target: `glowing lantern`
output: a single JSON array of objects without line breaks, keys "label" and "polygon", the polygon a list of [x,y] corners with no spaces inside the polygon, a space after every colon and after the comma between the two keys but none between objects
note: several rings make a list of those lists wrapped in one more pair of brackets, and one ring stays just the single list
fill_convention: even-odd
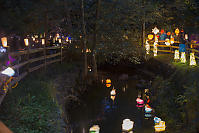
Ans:
[{"label": "glowing lantern", "polygon": [[35,41],[35,37],[32,37],[33,41]]},{"label": "glowing lantern", "polygon": [[156,132],[160,132],[165,131],[166,125],[165,127],[165,122],[164,121],[160,121],[159,124],[154,126]]},{"label": "glowing lantern", "polygon": [[175,31],[176,35],[178,35],[180,31],[179,31],[178,27]]},{"label": "glowing lantern", "polygon": [[116,90],[113,88],[110,93],[111,96],[115,96],[116,94]]},{"label": "glowing lantern", "polygon": [[196,65],[196,62],[195,57],[193,52],[191,53],[190,54],[190,65]]},{"label": "glowing lantern", "polygon": [[56,39],[54,38],[53,38],[53,42],[54,44]]},{"label": "glowing lantern", "polygon": [[46,44],[45,43],[45,39],[42,39],[42,45]]},{"label": "glowing lantern", "polygon": [[0,46],[0,52],[2,53],[6,53],[6,49],[4,47]]},{"label": "glowing lantern", "polygon": [[14,76],[15,72],[11,67],[8,67],[8,68],[2,71],[1,73],[10,77]]},{"label": "glowing lantern", "polygon": [[111,94],[111,98],[114,102],[115,99],[115,96],[112,96]]},{"label": "glowing lantern", "polygon": [[167,35],[170,36],[171,34],[171,32],[167,32]]},{"label": "glowing lantern", "polygon": [[146,47],[145,45],[146,49],[146,54],[149,54],[150,50],[150,46],[147,39],[146,41]]},{"label": "glowing lantern", "polygon": [[174,43],[174,39],[172,35],[171,35],[170,39],[170,43],[173,44]]},{"label": "glowing lantern", "polygon": [[148,37],[149,40],[152,40],[154,36],[152,35],[154,34],[149,34]]},{"label": "glowing lantern", "polygon": [[108,79],[106,81],[106,87],[111,87],[111,81],[112,80]]},{"label": "glowing lantern", "polygon": [[152,28],[152,31],[155,35],[159,33],[159,30],[156,26],[153,30]]},{"label": "glowing lantern", "polygon": [[88,66],[88,70],[91,72],[92,71],[91,66]]},{"label": "glowing lantern", "polygon": [[154,117],[154,121],[155,125],[160,124],[158,123],[162,120],[160,118],[156,117]]},{"label": "glowing lantern", "polygon": [[186,61],[186,56],[185,52],[181,52],[181,58],[180,59],[182,63],[185,63]]},{"label": "glowing lantern", "polygon": [[185,39],[188,40],[188,34],[185,34]]},{"label": "glowing lantern", "polygon": [[100,127],[97,125],[92,126],[89,130],[89,133],[99,133],[100,131]]},{"label": "glowing lantern", "polygon": [[66,42],[69,42],[69,40],[67,36],[66,38]]},{"label": "glowing lantern", "polygon": [[25,46],[28,46],[29,44],[29,43],[28,39],[24,39]]},{"label": "glowing lantern", "polygon": [[7,47],[7,37],[2,37],[4,38],[1,38],[2,45],[3,47]]},{"label": "glowing lantern", "polygon": [[154,51],[154,56],[157,56],[157,42],[154,42],[153,53]]},{"label": "glowing lantern", "polygon": [[161,34],[165,33],[164,32],[164,29],[161,29]]},{"label": "glowing lantern", "polygon": [[165,40],[165,44],[168,46],[170,46],[170,42],[168,38],[166,39]]},{"label": "glowing lantern", "polygon": [[137,105],[136,106],[140,108],[143,107],[144,107],[144,101],[142,99],[138,98],[136,99]]},{"label": "glowing lantern", "polygon": [[179,50],[175,50],[174,58],[175,60],[180,59],[179,54]]},{"label": "glowing lantern", "polygon": [[61,41],[63,40],[59,39],[59,43],[63,42]]},{"label": "glowing lantern", "polygon": [[132,131],[134,123],[134,122],[129,119],[125,119],[124,121],[123,119],[122,130],[123,131],[128,132]]}]

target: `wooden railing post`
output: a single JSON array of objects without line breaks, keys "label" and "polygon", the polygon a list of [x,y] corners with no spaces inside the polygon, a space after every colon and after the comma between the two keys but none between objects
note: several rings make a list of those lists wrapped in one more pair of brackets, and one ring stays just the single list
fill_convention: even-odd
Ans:
[{"label": "wooden railing post", "polygon": [[45,65],[44,66],[46,71],[46,65],[47,61],[46,58],[47,60],[46,55],[46,42],[47,42],[45,38],[44,51],[44,63]]},{"label": "wooden railing post", "polygon": [[63,50],[62,46],[63,46],[61,42],[61,52],[60,56],[61,60],[60,58],[61,64],[62,62]]}]

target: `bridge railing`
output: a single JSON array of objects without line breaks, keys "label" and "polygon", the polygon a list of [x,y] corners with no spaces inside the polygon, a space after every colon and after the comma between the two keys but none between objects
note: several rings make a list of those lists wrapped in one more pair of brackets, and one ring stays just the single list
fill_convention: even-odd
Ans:
[{"label": "bridge railing", "polygon": [[[8,55],[12,57],[15,61],[12,62],[9,67],[10,67],[15,70],[15,75],[17,76],[14,76],[12,81],[8,84],[8,87],[10,90],[11,86],[12,86],[21,80],[30,73],[39,69],[43,67],[46,68],[47,65],[57,62],[60,62],[61,64],[62,60],[67,56],[64,56],[66,52],[66,47],[61,45],[61,46],[46,47],[42,48],[30,49],[29,48],[26,50],[16,52],[8,53]],[[6,81],[8,81],[8,78],[3,78],[3,82],[2,79],[2,75],[0,75],[1,76],[0,91],[0,104],[1,104],[7,92],[3,90],[3,86],[4,86]]]},{"label": "bridge railing", "polygon": [[[163,53],[175,53],[175,49],[179,49],[179,46],[176,46],[179,45],[179,42],[175,42],[174,44],[176,45],[169,45],[170,46],[163,44],[165,45],[161,44],[157,44],[157,51]],[[192,48],[188,48],[186,45],[186,52],[189,52],[187,51],[191,52],[195,52],[196,53],[195,56],[196,59],[199,59],[199,44],[197,43],[191,43],[190,46]],[[150,50],[153,51],[153,49],[154,45],[152,44],[150,44],[150,48],[151,46]],[[161,41],[163,43],[166,41]],[[163,48],[167,48],[168,49],[163,49]]]}]

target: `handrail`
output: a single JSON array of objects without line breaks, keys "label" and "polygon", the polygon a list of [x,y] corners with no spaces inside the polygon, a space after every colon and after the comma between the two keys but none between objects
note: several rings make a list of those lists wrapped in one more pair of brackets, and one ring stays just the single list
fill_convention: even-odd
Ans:
[{"label": "handrail", "polygon": [[[14,52],[9,53],[10,56],[17,58],[21,56],[27,55],[28,59],[27,57],[23,62],[16,64],[12,66],[9,67],[12,67],[16,72],[17,70],[19,74],[19,69],[25,67],[25,72],[23,72],[15,77],[17,78],[12,78],[12,82],[11,80],[9,87],[21,80],[30,73],[39,69],[47,65],[49,65],[56,62],[62,62],[63,56],[64,58],[67,57],[62,54],[66,52],[61,52],[65,49],[63,47],[59,46],[54,46],[52,47],[41,48],[33,49],[27,49],[22,51]],[[40,52],[44,51],[43,53],[44,55],[39,54],[39,57],[31,58],[30,60],[31,54],[39,52]],[[47,50],[54,50],[56,53],[48,55],[45,55],[48,53],[44,52]],[[0,104],[1,104],[6,94],[7,93],[2,93],[4,94],[0,95]],[[42,63],[30,68],[30,64],[34,63],[35,62]],[[44,63],[39,62],[37,61],[41,61]],[[0,89],[2,89],[1,87]],[[46,60],[47,59],[49,60]],[[42,61],[43,60],[45,61]]]}]

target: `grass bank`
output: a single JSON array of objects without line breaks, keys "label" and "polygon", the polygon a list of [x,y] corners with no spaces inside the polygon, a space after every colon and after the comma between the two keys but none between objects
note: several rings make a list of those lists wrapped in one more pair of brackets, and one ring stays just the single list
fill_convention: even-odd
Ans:
[{"label": "grass bank", "polygon": [[60,111],[59,106],[53,96],[55,92],[54,83],[54,79],[61,74],[69,72],[73,67],[77,65],[77,63],[63,63],[62,65],[58,64],[51,65],[47,68],[46,73],[43,69],[30,74],[24,79],[20,82],[18,86],[10,92],[8,94],[5,98],[0,108],[0,120],[4,122],[13,132],[18,133],[49,133],[62,132],[63,124]]}]

